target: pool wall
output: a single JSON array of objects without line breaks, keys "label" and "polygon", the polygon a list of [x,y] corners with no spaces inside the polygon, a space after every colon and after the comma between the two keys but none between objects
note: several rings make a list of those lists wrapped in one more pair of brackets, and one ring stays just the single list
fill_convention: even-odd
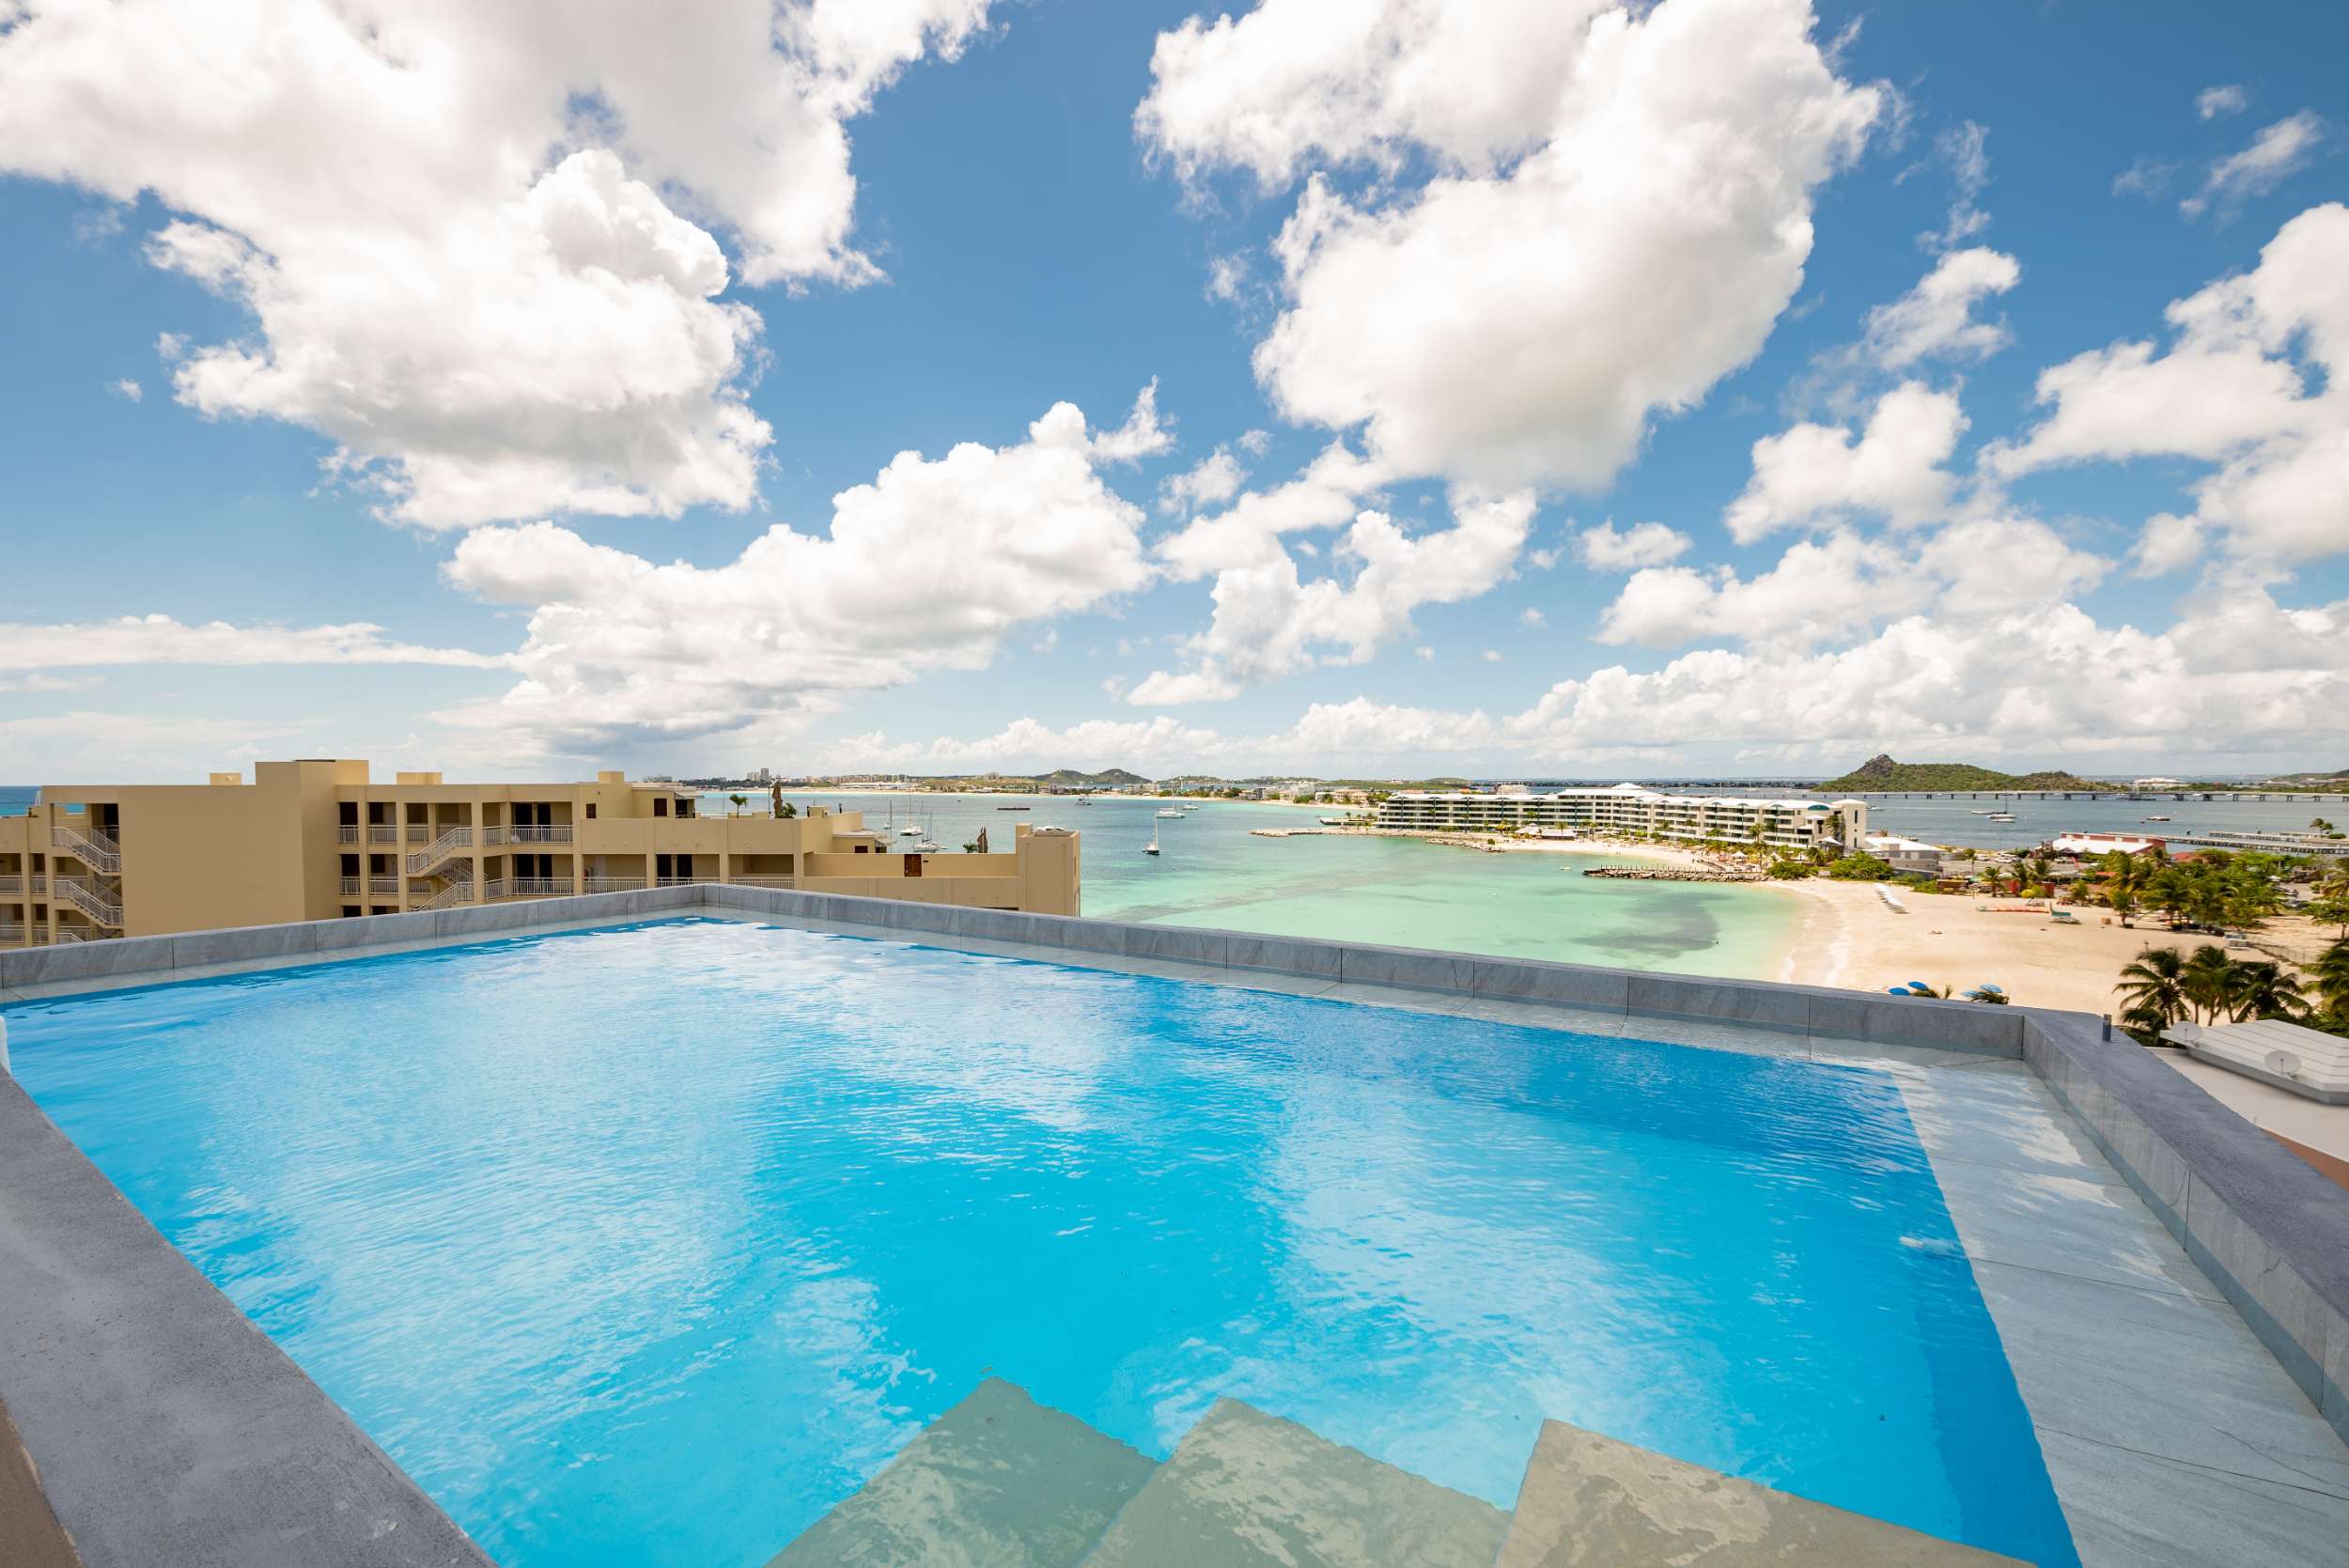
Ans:
[{"label": "pool wall", "polygon": [[[2349,1438],[2349,1196],[2195,1086],[2087,1015],[1385,947],[730,886],[706,885],[103,942],[0,954],[0,1002],[301,965],[552,929],[704,913],[981,947],[1014,946],[1079,965],[1145,967],[1238,985],[1284,977],[1470,998],[1573,1012],[1675,1019],[1812,1037],[2015,1058],[2028,1062],[2334,1429]],[[341,1412],[112,1188],[15,1084],[0,1080],[0,1387],[56,1517],[89,1564],[482,1563],[478,1550]],[[285,1533],[294,1520],[310,1521],[307,1538]]]}]

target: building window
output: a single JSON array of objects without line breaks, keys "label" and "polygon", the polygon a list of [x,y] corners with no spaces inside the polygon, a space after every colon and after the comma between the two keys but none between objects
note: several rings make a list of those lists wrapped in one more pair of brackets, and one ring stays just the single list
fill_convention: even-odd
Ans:
[{"label": "building window", "polygon": [[668,814],[668,801],[666,798],[655,797],[655,817],[665,817]]},{"label": "building window", "polygon": [[590,802],[585,804],[585,817],[589,820],[596,820],[598,814],[598,807],[596,803]]}]

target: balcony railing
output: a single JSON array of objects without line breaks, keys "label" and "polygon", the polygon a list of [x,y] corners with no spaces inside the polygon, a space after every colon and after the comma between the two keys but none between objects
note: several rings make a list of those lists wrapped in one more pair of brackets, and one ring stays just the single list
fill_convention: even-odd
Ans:
[{"label": "balcony railing", "polygon": [[482,831],[481,841],[484,846],[499,846],[507,842],[508,829],[503,824],[486,826]]},{"label": "balcony railing", "polygon": [[0,923],[0,945],[22,945],[26,941],[27,926],[20,923]]},{"label": "balcony railing", "polygon": [[379,898],[397,899],[400,893],[401,880],[398,877],[383,876],[370,876],[367,882],[369,896]]},{"label": "balcony railing", "polygon": [[662,876],[656,879],[656,886],[662,888],[711,884],[719,883],[720,879],[716,875]]},{"label": "balcony railing", "polygon": [[366,829],[366,841],[372,844],[393,844],[398,842],[398,829],[397,824],[385,823],[369,823]]},{"label": "balcony railing", "polygon": [[737,875],[728,877],[727,881],[733,885],[775,889],[791,890],[797,885],[795,877],[787,876],[750,875]]},{"label": "balcony railing", "polygon": [[12,895],[21,895],[24,891],[24,878],[21,876],[0,876],[0,896]]},{"label": "balcony railing", "polygon": [[513,898],[527,897],[568,896],[573,892],[573,878],[566,877],[512,877],[502,884],[506,891],[493,896]]},{"label": "balcony railing", "polygon": [[642,890],[647,885],[643,877],[616,877],[598,876],[589,876],[582,878],[581,891],[585,893],[597,893]]},{"label": "balcony railing", "polygon": [[508,842],[519,844],[531,843],[557,843],[566,844],[573,842],[573,825],[567,824],[516,824],[507,829]]},{"label": "balcony railing", "polygon": [[356,844],[360,842],[360,827],[354,823],[344,823],[337,826],[337,842],[341,844]]},{"label": "balcony railing", "polygon": [[31,926],[30,937],[30,945],[48,945],[51,939],[49,927],[43,924]]},{"label": "balcony railing", "polygon": [[339,893],[345,897],[355,897],[360,893],[362,879],[355,876],[344,876],[339,878]]},{"label": "balcony railing", "polygon": [[412,822],[406,825],[405,837],[408,842],[421,844],[430,839],[432,832],[429,824],[423,822]]}]

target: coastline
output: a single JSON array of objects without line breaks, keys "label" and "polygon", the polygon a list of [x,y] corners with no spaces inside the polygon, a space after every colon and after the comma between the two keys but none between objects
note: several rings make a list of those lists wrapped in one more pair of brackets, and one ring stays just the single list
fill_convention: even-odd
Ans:
[{"label": "coastline", "polygon": [[2173,933],[2156,923],[2123,926],[2111,913],[2085,906],[2073,910],[2077,925],[2060,924],[2042,915],[2002,912],[1980,906],[2015,901],[1890,890],[1908,912],[1899,914],[1877,896],[1877,884],[1814,879],[1769,884],[1805,901],[1805,910],[1793,945],[1770,978],[1791,983],[1879,992],[1915,981],[1961,992],[1985,983],[1999,986],[2019,1005],[2051,1007],[2101,1015],[2118,1012],[2115,989],[2121,970],[2149,946],[2186,951],[2219,939],[2203,933]]}]

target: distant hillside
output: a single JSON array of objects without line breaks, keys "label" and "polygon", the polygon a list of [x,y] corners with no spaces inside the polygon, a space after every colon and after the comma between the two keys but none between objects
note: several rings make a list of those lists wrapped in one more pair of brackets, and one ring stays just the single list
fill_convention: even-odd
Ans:
[{"label": "distant hillside", "polygon": [[2349,783],[2349,768],[2343,768],[2333,772],[2304,772],[2279,777],[2266,782],[2275,784],[2298,785],[2319,785]]},{"label": "distant hillside", "polygon": [[1122,768],[1113,768],[1098,772],[1088,772],[1068,768],[1058,769],[1047,774],[1027,776],[1040,785],[1064,787],[1081,786],[1112,787],[1128,787],[1151,783],[1148,779]]},{"label": "distant hillside", "polygon": [[2064,770],[2043,770],[2018,776],[1974,765],[1955,763],[1901,763],[1880,753],[1848,773],[1815,786],[1822,792],[2014,790],[2089,790],[2124,787],[2108,782],[2084,779]]}]

